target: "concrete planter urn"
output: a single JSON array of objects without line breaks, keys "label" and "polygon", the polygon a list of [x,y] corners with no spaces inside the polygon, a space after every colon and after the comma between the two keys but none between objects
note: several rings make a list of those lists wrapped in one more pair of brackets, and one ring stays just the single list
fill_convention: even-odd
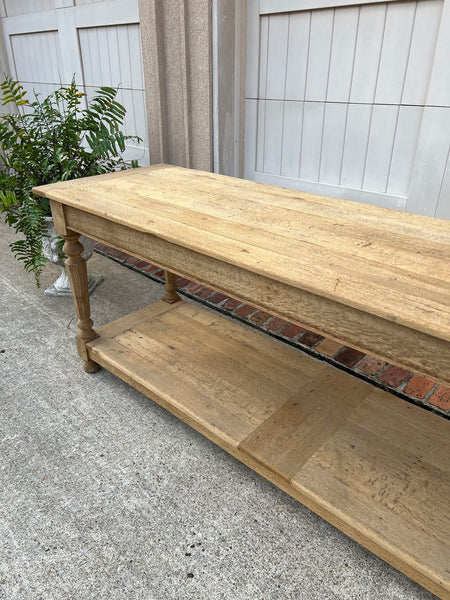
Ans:
[{"label": "concrete planter urn", "polygon": [[[62,270],[60,275],[51,286],[44,291],[44,294],[48,296],[71,296],[70,284],[64,264],[65,258],[61,250],[60,239],[54,227],[52,217],[45,217],[49,237],[45,237],[42,241],[42,247],[43,255],[51,262],[60,266]],[[80,236],[80,241],[84,248],[82,256],[87,262],[92,257],[94,244],[93,240],[84,236]],[[91,293],[104,278],[100,275],[93,275],[88,278],[89,293]]]}]

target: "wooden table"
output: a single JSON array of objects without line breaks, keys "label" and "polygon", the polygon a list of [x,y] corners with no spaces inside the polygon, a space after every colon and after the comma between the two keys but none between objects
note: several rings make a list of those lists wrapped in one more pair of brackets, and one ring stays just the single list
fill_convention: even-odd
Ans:
[{"label": "wooden table", "polygon": [[[67,266],[79,322],[78,350],[88,372],[105,367],[153,399],[369,549],[442,598],[450,598],[450,422],[387,393],[367,383],[196,306],[178,300],[173,272],[183,275],[274,314],[450,386],[450,222],[164,165],[155,166],[43,186],[33,192],[50,198],[56,230],[66,241]],[[91,318],[85,264],[78,235],[87,235],[166,269],[166,296],[163,300],[94,331]]]}]

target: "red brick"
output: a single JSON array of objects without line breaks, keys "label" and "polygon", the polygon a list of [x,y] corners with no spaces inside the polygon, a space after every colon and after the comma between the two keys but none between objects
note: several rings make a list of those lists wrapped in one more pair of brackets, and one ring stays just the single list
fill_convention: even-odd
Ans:
[{"label": "red brick", "polygon": [[446,387],[442,385],[438,385],[438,386],[429,399],[428,402],[433,405],[445,410],[450,410],[450,388]]},{"label": "red brick", "polygon": [[348,367],[353,367],[363,356],[364,358],[364,353],[352,348],[344,346],[335,356],[334,359],[341,364]]},{"label": "red brick", "polygon": [[130,264],[134,264],[139,261],[139,259],[135,257],[131,256],[130,255],[128,259],[126,259],[126,263]]},{"label": "red brick", "polygon": [[227,309],[228,310],[233,310],[238,307],[241,303],[241,302],[235,299],[231,298],[230,297],[225,303],[223,307]]},{"label": "red brick", "polygon": [[142,269],[146,267],[149,265],[146,261],[142,261],[142,260],[134,264],[135,267],[141,269]]},{"label": "red brick", "polygon": [[267,329],[274,332],[278,332],[280,329],[288,324],[288,322],[278,317],[274,317],[267,325]]},{"label": "red brick", "polygon": [[100,242],[94,242],[94,248],[100,250],[104,251],[109,247],[104,244]]},{"label": "red brick", "polygon": [[434,382],[422,376],[415,374],[407,383],[404,389],[405,393],[419,399],[423,399],[431,390],[435,384]]},{"label": "red brick", "polygon": [[317,334],[313,332],[307,330],[299,339],[299,342],[311,348],[315,346],[317,344],[325,339],[324,337]]},{"label": "red brick", "polygon": [[106,247],[104,251],[106,254],[110,256],[115,258],[119,258],[122,253],[122,252],[114,248],[108,247]]},{"label": "red brick", "polygon": [[209,288],[203,288],[195,292],[195,294],[197,297],[205,299],[206,298],[211,295],[214,291],[213,289]]},{"label": "red brick", "polygon": [[239,308],[234,313],[242,317],[247,317],[251,314],[255,312],[257,310],[255,307],[245,304]]},{"label": "red brick", "polygon": [[357,369],[362,372],[370,376],[374,376],[382,370],[387,364],[386,362],[372,356],[367,356],[358,364]]},{"label": "red brick", "polygon": [[281,333],[282,335],[291,339],[295,337],[305,331],[304,328],[302,328],[296,325],[292,324],[288,324],[288,326],[284,329],[283,329]]},{"label": "red brick", "polygon": [[209,297],[208,301],[214,303],[214,304],[218,304],[223,301],[228,297],[224,294],[217,292],[210,298]]},{"label": "red brick", "polygon": [[155,265],[148,265],[147,267],[143,269],[146,273],[153,273],[159,270],[159,267]]},{"label": "red brick", "polygon": [[194,282],[191,282],[185,289],[185,291],[192,293],[193,293],[198,290],[202,287],[201,285]]},{"label": "red brick", "polygon": [[250,320],[261,325],[271,317],[272,316],[268,313],[260,311],[259,310],[256,314],[250,317]]},{"label": "red brick", "polygon": [[162,278],[163,280],[164,276],[164,271],[162,270],[160,270],[154,273],[154,275],[155,277]]},{"label": "red brick", "polygon": [[123,261],[126,261],[129,257],[130,255],[126,253],[122,252],[118,255],[117,259],[118,258]]},{"label": "red brick", "polygon": [[176,279],[176,283],[179,288],[183,288],[192,282],[186,278],[180,277]]},{"label": "red brick", "polygon": [[385,371],[377,378],[388,385],[395,388],[401,385],[410,374],[410,372],[406,370],[399,367],[393,365],[389,365]]}]

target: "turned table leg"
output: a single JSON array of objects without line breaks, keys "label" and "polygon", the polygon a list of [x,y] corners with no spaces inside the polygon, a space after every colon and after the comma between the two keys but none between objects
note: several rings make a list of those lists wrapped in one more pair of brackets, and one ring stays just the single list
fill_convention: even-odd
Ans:
[{"label": "turned table leg", "polygon": [[79,332],[76,339],[78,353],[84,362],[84,370],[88,373],[94,373],[101,367],[89,358],[87,352],[86,343],[98,337],[96,333],[93,329],[93,322],[90,316],[90,306],[86,262],[81,255],[83,251],[83,247],[79,240],[80,234],[67,230],[67,234],[63,236],[65,243],[62,251],[68,256],[65,263],[72,293],[74,305],[78,318],[78,323]]},{"label": "turned table leg", "polygon": [[181,300],[180,296],[177,293],[177,286],[175,280],[175,274],[165,270],[165,280],[166,282],[164,288],[166,292],[165,296],[163,297],[163,301],[168,302],[166,303],[172,304],[177,302]]}]

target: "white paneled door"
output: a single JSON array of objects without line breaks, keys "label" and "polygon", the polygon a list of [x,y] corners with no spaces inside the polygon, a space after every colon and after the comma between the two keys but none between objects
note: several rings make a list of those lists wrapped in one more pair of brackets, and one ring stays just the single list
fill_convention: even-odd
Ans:
[{"label": "white paneled door", "polygon": [[450,167],[448,163],[450,136],[450,0],[416,0],[354,3],[342,0],[248,0],[245,162],[245,174],[247,178],[310,192],[426,214],[450,218]]},{"label": "white paneled door", "polygon": [[129,143],[124,157],[129,160],[137,159],[141,165],[149,165],[142,57],[140,40],[138,0],[127,0],[5,0],[2,24],[11,75],[20,81],[30,96],[36,93],[45,96],[62,84],[68,84],[74,77],[77,84],[82,86],[89,99],[100,86],[119,87],[118,99],[127,109],[124,132],[129,135],[137,135],[145,141],[141,144]]}]

